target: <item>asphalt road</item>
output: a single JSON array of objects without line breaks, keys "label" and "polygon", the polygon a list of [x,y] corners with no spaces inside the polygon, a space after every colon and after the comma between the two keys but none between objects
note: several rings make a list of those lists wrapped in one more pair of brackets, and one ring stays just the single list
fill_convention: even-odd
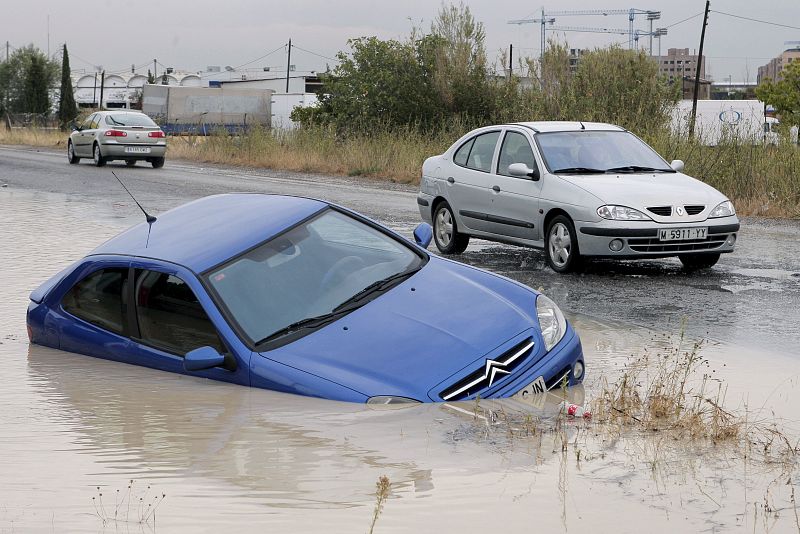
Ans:
[{"label": "asphalt road", "polygon": [[[744,221],[735,253],[724,255],[715,268],[697,273],[684,273],[677,259],[630,262],[593,261],[582,274],[557,275],[545,266],[541,251],[475,240],[458,260],[500,273],[544,291],[562,305],[565,311],[642,326],[665,332],[677,332],[684,322],[688,334],[771,352],[800,355],[800,221],[751,219]],[[415,188],[371,179],[348,178],[168,161],[165,167],[157,171],[142,163],[131,169],[118,162],[99,169],[86,162],[68,166],[65,155],[51,150],[0,146],[0,185],[6,187],[69,194],[99,205],[111,203],[136,209],[109,171],[114,170],[148,210],[157,214],[191,199],[224,192],[245,191],[311,196],[339,203],[366,214],[409,236],[419,219]]]}]

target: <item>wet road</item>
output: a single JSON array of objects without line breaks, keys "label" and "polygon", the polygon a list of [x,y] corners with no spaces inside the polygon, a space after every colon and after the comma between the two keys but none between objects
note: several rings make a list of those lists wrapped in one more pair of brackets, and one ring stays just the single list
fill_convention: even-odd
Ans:
[{"label": "wet road", "polygon": [[[684,322],[689,335],[755,348],[800,356],[800,246],[800,221],[744,220],[736,252],[723,257],[714,269],[698,273],[684,273],[677,259],[636,262],[594,262],[584,274],[557,275],[546,267],[540,251],[474,240],[460,261],[492,270],[544,290],[568,312],[629,323],[659,331],[678,332]],[[311,196],[340,203],[370,216],[407,235],[419,221],[414,187],[362,179],[236,168],[169,161],[164,169],[156,171],[144,164],[129,169],[122,164],[110,164],[102,170],[85,162],[71,167],[60,152],[3,146],[0,150],[0,183],[15,188],[71,194],[90,203],[111,204],[120,217],[129,216],[137,209],[109,173],[112,169],[120,176],[148,210],[158,213],[194,198],[231,191],[250,191]]]}]

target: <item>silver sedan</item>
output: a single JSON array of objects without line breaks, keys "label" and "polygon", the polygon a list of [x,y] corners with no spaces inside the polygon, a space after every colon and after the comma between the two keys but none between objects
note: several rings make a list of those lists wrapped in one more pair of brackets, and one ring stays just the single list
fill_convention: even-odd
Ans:
[{"label": "silver sedan", "polygon": [[156,123],[146,115],[137,111],[120,110],[116,111],[99,111],[92,114],[82,123],[76,127],[70,135],[67,147],[69,164],[77,164],[81,158],[92,158],[96,166],[103,166],[110,160],[124,160],[129,167],[135,165],[137,161],[147,161],[155,168],[163,167],[165,161],[166,145],[166,138],[164,133]]},{"label": "silver sedan", "polygon": [[549,266],[558,273],[574,270],[585,256],[627,259],[677,256],[688,270],[712,267],[723,253],[733,252],[740,224],[731,201],[711,186],[682,173],[683,161],[668,163],[638,137],[620,127],[608,124],[573,122],[529,122],[485,127],[472,131],[453,144],[444,154],[428,158],[423,165],[418,204],[422,218],[433,226],[436,245],[444,255],[464,252],[471,236],[544,249]]}]

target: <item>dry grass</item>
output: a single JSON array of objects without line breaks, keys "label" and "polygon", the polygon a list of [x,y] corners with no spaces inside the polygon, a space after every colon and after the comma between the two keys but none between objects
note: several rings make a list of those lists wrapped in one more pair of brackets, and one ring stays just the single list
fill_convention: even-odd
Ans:
[{"label": "dry grass", "polygon": [[[443,152],[462,132],[463,125],[454,122],[438,132],[423,134],[412,128],[390,130],[378,126],[371,132],[342,134],[329,127],[314,127],[287,131],[251,130],[247,135],[237,136],[222,135],[173,137],[169,139],[168,157],[200,162],[337,175],[366,176],[402,183],[419,184],[421,165],[427,157]],[[667,132],[656,132],[642,137],[668,159],[683,159],[686,163],[686,172],[717,188],[733,200],[739,214],[769,217],[800,218],[800,148],[789,144],[776,147],[731,143],[709,148]],[[10,131],[0,127],[0,144],[12,144],[64,148],[67,135],[56,130],[28,129],[14,129]]]},{"label": "dry grass", "polygon": [[389,496],[391,488],[391,483],[388,477],[384,475],[381,475],[376,483],[376,491],[375,489],[376,501],[372,521],[370,526],[369,533],[373,534],[374,528],[379,517],[383,510],[384,503]]}]

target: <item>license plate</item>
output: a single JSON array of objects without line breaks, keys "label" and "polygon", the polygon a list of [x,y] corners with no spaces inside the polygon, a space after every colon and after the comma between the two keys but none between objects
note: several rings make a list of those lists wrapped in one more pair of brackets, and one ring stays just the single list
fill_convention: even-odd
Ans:
[{"label": "license plate", "polygon": [[693,228],[679,228],[663,229],[659,230],[659,241],[674,241],[697,240],[703,240],[707,238],[708,227],[695,227]]},{"label": "license plate", "polygon": [[125,147],[125,152],[128,153],[150,153],[150,147]]},{"label": "license plate", "polygon": [[524,388],[513,395],[513,398],[536,404],[539,400],[542,404],[546,396],[547,388],[543,376],[540,376]]}]

